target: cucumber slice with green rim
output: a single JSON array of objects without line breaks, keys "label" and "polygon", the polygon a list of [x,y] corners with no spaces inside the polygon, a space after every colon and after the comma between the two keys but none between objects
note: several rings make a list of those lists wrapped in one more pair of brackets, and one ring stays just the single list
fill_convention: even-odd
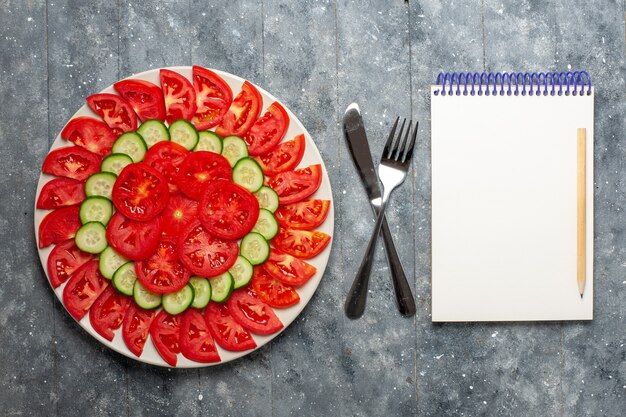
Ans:
[{"label": "cucumber slice with green rim", "polygon": [[249,283],[253,276],[253,267],[247,259],[239,255],[236,261],[233,265],[229,270],[234,280],[234,288],[236,289],[241,288],[245,286]]},{"label": "cucumber slice with green rim", "polygon": [[129,262],[129,260],[115,251],[112,247],[108,246],[100,255],[99,260],[99,268],[100,272],[104,277],[108,279],[112,279],[119,268]]},{"label": "cucumber slice with green rim", "polygon": [[101,166],[101,171],[105,172],[109,172],[118,176],[124,167],[134,162],[128,155],[119,153],[115,153],[107,156],[103,159]]},{"label": "cucumber slice with green rim", "polygon": [[100,172],[92,175],[86,180],[85,187],[85,193],[87,197],[94,196],[101,196],[111,200],[113,186],[117,178],[115,174],[108,172]]},{"label": "cucumber slice with green rim", "polygon": [[237,136],[227,136],[222,141],[223,145],[222,154],[229,162],[232,168],[242,158],[248,157],[248,152],[247,145],[243,139]]},{"label": "cucumber slice with green rim", "polygon": [[106,226],[113,214],[113,205],[110,199],[99,196],[93,196],[85,199],[81,204],[79,214],[81,224],[85,224],[91,222],[99,222]]},{"label": "cucumber slice with green rim", "polygon": [[211,285],[208,279],[202,277],[194,276],[190,278],[189,283],[193,288],[194,292],[194,297],[191,306],[200,309],[206,307],[211,299],[212,289]]},{"label": "cucumber slice with green rim", "polygon": [[131,158],[133,162],[139,162],[143,160],[147,151],[147,145],[141,135],[135,132],[126,132],[120,136],[114,143],[112,147],[112,153],[119,153],[127,155]]},{"label": "cucumber slice with green rim", "polygon": [[149,310],[154,309],[160,306],[162,302],[162,295],[157,293],[152,292],[143,286],[139,280],[136,280],[133,286],[133,298],[136,304],[143,309]]},{"label": "cucumber slice with green rim", "polygon": [[175,292],[171,293],[164,294],[162,298],[162,303],[164,310],[170,314],[175,315],[179,314],[186,310],[192,303],[194,299],[194,291],[191,285],[187,284],[181,289]]},{"label": "cucumber slice with green rim", "polygon": [[240,245],[240,254],[248,260],[253,265],[260,265],[268,259],[270,251],[270,246],[264,237],[260,234],[256,232],[251,232],[244,236]]},{"label": "cucumber slice with green rim", "polygon": [[220,275],[209,279],[212,291],[210,299],[215,302],[222,303],[228,299],[234,288],[234,281],[233,277],[228,271]]},{"label": "cucumber slice with green rim", "polygon": [[198,142],[194,149],[194,151],[202,150],[209,151],[216,153],[221,154],[223,148],[222,141],[221,137],[213,131],[205,130],[198,132],[199,136]]},{"label": "cucumber slice with green rim", "polygon": [[258,163],[252,158],[246,157],[239,160],[234,167],[232,177],[234,182],[242,186],[252,193],[256,192],[263,186],[264,180],[264,175],[262,170]]},{"label": "cucumber slice with green rim", "polygon": [[269,210],[265,209],[260,209],[258,219],[252,231],[261,234],[266,241],[268,241],[275,237],[278,232],[278,223],[273,215]]},{"label": "cucumber slice with green rim", "polygon": [[141,124],[137,130],[137,134],[138,132],[144,140],[148,148],[152,147],[155,143],[162,141],[170,141],[170,135],[168,129],[165,124],[161,121],[157,119],[152,119],[146,121]]},{"label": "cucumber slice with green rim", "polygon": [[100,254],[108,245],[106,238],[106,229],[102,223],[98,222],[88,222],[79,228],[75,236],[75,243],[79,249],[85,252],[93,254]]},{"label": "cucumber slice with green rim", "polygon": [[196,146],[199,140],[199,136],[195,126],[188,121],[184,119],[178,119],[172,123],[169,127],[170,140],[184,147],[188,150],[193,150]]},{"label": "cucumber slice with green rim", "polygon": [[135,270],[134,262],[131,261],[124,264],[118,268],[115,272],[113,276],[112,283],[115,289],[119,292],[125,295],[129,296],[133,296],[134,285],[137,280],[137,276]]},{"label": "cucumber slice with green rim", "polygon": [[260,208],[266,209],[273,213],[276,211],[279,205],[279,197],[277,193],[271,188],[266,186],[262,186],[258,191],[254,193],[259,203]]}]

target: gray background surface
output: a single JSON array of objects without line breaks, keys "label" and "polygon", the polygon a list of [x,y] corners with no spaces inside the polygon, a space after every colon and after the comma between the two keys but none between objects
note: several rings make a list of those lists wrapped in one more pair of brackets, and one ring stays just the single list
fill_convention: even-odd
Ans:
[{"label": "gray background surface", "polygon": [[[0,155],[0,237],[0,415],[105,416],[211,415],[220,416],[479,416],[623,416],[626,412],[626,282],[625,4],[623,0],[535,1],[338,1],[159,1],[1,0],[0,5]],[[108,350],[75,324],[51,291],[37,257],[32,220],[36,182],[50,143],[86,96],[136,72],[163,66],[195,64],[221,69],[245,77],[276,95],[297,114],[317,143],[330,174],[337,214],[333,253],[321,285],[301,316],[280,336],[260,350],[231,364],[197,370],[170,370],[145,365]],[[430,320],[430,118],[429,87],[440,70],[461,71],[566,70],[588,69],[596,87],[595,142],[595,319],[592,323],[432,324]],[[396,313],[383,250],[377,256],[366,313],[360,321],[350,321],[342,314],[342,304],[374,220],[345,145],[339,122],[346,106],[355,100],[362,108],[374,155],[379,155],[392,118],[412,115],[421,122],[418,148],[410,178],[395,196],[387,214],[417,298],[418,316],[405,319]]]}]

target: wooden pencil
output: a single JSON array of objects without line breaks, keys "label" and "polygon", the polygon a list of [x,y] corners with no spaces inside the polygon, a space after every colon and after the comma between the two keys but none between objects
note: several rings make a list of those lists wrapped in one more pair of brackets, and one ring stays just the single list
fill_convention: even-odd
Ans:
[{"label": "wooden pencil", "polygon": [[578,289],[582,299],[583,296],[586,278],[586,128],[578,128],[577,137],[578,141],[577,145],[577,179],[578,177],[577,186],[577,279]]}]

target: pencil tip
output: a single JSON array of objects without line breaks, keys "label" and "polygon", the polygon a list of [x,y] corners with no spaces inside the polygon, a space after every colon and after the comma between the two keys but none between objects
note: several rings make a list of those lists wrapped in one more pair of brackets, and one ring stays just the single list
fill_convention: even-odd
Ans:
[{"label": "pencil tip", "polygon": [[583,294],[581,292],[580,296],[582,300],[583,297]]}]

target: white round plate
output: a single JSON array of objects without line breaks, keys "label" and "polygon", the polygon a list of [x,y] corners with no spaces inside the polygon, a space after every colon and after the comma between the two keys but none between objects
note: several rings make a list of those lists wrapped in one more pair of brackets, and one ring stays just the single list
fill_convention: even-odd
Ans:
[{"label": "white round plate", "polygon": [[[242,352],[227,351],[216,345],[222,362],[208,364],[191,361],[179,353],[176,368],[189,368],[210,366],[228,362],[248,354],[266,344],[287,328],[301,312],[310,300],[319,284],[325,270],[331,251],[332,241],[319,256],[306,261],[317,268],[316,274],[304,285],[296,288],[301,300],[295,305],[285,309],[273,309],[285,327],[279,332],[266,336],[252,334],[257,345],[255,349]],[[290,124],[284,140],[289,140],[302,133],[306,140],[306,149],[299,168],[315,164],[321,164],[323,173],[322,185],[311,198],[325,199],[331,201],[328,217],[317,230],[333,236],[334,222],[334,211],[331,188],[327,170],[316,146],[311,137],[297,117],[281,102],[289,114]],[[121,328],[115,331],[115,337],[111,343],[100,335],[91,327],[88,313],[77,323],[101,343],[126,356],[147,363],[166,367],[170,366],[161,357],[148,337],[142,355],[138,358],[125,346],[121,333]],[[235,98],[245,80],[237,76],[221,71],[211,69],[224,79],[232,89]],[[159,69],[154,69],[131,76],[130,79],[142,79],[160,86]],[[36,239],[39,244],[38,232],[41,221],[49,211],[35,208],[34,222]],[[269,105],[278,99],[256,85],[263,98],[263,114]],[[54,245],[39,250],[40,259],[47,276],[47,259]],[[71,117],[86,116],[99,117],[85,104]],[[192,67],[171,67],[167,68],[183,75],[191,81]],[[49,151],[74,144],[61,138],[59,133]],[[38,183],[36,201],[44,184],[55,177],[42,173]],[[53,290],[63,305],[62,295],[65,283]],[[101,92],[116,93],[112,85]]]}]

